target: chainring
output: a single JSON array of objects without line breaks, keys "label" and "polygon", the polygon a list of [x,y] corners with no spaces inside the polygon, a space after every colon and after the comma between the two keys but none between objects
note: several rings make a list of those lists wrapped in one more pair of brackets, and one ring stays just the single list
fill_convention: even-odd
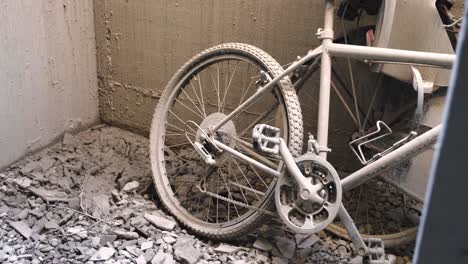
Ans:
[{"label": "chainring", "polygon": [[323,199],[323,203],[314,203],[310,201],[302,200],[298,192],[298,188],[293,178],[286,173],[281,176],[277,183],[275,193],[275,200],[278,212],[281,218],[287,227],[298,233],[309,234],[316,233],[324,229],[333,221],[337,214],[342,201],[342,189],[338,174],[331,164],[325,160],[312,153],[307,153],[296,159],[296,163],[304,176],[314,185],[322,185],[318,192]]}]

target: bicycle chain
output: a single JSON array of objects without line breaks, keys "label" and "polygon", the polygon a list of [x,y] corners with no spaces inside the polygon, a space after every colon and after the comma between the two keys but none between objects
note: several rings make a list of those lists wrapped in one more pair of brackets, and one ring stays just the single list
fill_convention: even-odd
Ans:
[{"label": "bicycle chain", "polygon": [[273,212],[257,207],[254,206],[230,199],[220,195],[204,190],[199,190],[203,193],[220,200],[227,202],[246,208],[256,210],[264,214],[272,216],[277,216],[277,214]]}]

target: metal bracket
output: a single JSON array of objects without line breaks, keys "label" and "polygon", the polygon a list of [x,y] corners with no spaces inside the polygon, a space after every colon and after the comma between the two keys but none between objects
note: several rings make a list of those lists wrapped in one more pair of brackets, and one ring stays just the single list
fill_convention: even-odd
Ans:
[{"label": "metal bracket", "polygon": [[331,29],[326,29],[318,28],[316,35],[318,39],[333,39],[334,37],[334,31]]},{"label": "metal bracket", "polygon": [[320,146],[318,143],[318,142],[311,133],[309,133],[308,148],[308,152],[314,153],[314,154],[318,155],[322,152],[331,152],[331,149],[327,147]]},{"label": "metal bracket", "polygon": [[264,71],[260,71],[260,76],[259,80],[256,81],[256,84],[259,90],[261,88],[272,80],[270,76]]},{"label": "metal bracket", "polygon": [[194,142],[193,145],[193,146],[198,154],[199,154],[206,163],[210,165],[215,165],[216,163],[212,156],[202,144],[198,142]]},{"label": "metal bracket", "polygon": [[434,83],[432,82],[422,80],[422,76],[419,70],[412,66],[411,67],[413,74],[413,85],[414,89],[418,92],[417,99],[417,107],[415,112],[413,130],[415,130],[419,128],[424,111],[424,94],[427,93],[432,93],[434,89]]},{"label": "metal bracket", "polygon": [[[204,143],[206,142],[210,144],[215,147],[218,151],[221,151],[213,142],[211,138],[205,133],[198,124],[193,121],[189,120],[184,125],[184,132],[187,139],[194,148],[196,151],[207,164],[211,165],[215,165],[216,161],[213,157],[201,142],[195,141],[191,141],[193,140],[189,137],[189,133],[186,129],[190,127],[190,124],[195,126],[200,133],[200,137]],[[193,133],[193,131],[195,130],[191,129]]]}]

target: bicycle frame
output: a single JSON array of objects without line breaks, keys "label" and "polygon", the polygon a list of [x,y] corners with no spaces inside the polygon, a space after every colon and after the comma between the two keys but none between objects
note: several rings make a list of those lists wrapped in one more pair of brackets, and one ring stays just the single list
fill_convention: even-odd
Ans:
[{"label": "bicycle frame", "polygon": [[[333,43],[334,0],[325,0],[325,7],[324,28],[318,30],[318,36],[322,41],[322,45],[313,50],[309,51],[306,55],[290,65],[284,72],[257,90],[255,94],[250,97],[212,128],[210,132],[215,132],[244,109],[251,105],[263,94],[271,90],[277,82],[300,67],[321,56],[321,66],[317,137],[317,141],[323,151],[319,154],[322,158],[326,158],[327,152],[329,120],[332,64],[331,56],[365,60],[369,62],[418,65],[424,65],[430,67],[451,68],[456,55],[436,53],[393,49],[340,44]],[[350,175],[342,181],[344,190],[348,190],[368,180],[382,172],[395,166],[428,149],[436,142],[440,129],[439,125],[380,159],[364,167]],[[272,169],[221,143],[215,143],[223,149],[250,163],[258,168],[277,176],[281,174]]]},{"label": "bicycle frame", "polygon": [[[417,65],[421,65],[430,67],[451,68],[456,55],[435,53],[350,45],[337,44],[333,42],[334,0],[325,0],[325,7],[324,28],[318,30],[317,36],[322,40],[322,45],[315,49],[308,52],[304,57],[293,63],[279,75],[260,88],[256,92],[211,129],[212,134],[234,117],[256,101],[263,94],[269,91],[282,79],[300,67],[315,60],[310,67],[314,66],[317,60],[320,55],[321,68],[317,133],[317,140],[319,147],[319,156],[326,160],[328,150],[328,142],[331,83],[332,65],[331,56],[363,60],[370,62]],[[386,170],[390,169],[432,147],[436,143],[442,125],[438,125],[425,133],[415,138],[402,146],[351,174],[341,181],[342,191],[347,191],[375,177]],[[338,215],[355,245],[360,255],[366,255],[369,250],[345,207],[342,203],[339,208]],[[219,148],[276,177],[280,177],[282,173],[218,141],[213,139],[213,143]],[[282,155],[283,161],[289,169],[294,166],[295,161],[292,155]],[[251,154],[261,160],[261,155],[251,151]],[[299,172],[295,172],[302,175],[293,175],[295,179],[303,175]],[[295,174],[293,170],[289,172]]]}]

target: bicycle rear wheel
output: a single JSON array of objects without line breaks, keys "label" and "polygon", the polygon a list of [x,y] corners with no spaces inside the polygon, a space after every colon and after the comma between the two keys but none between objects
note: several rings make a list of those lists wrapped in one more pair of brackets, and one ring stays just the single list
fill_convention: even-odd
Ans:
[{"label": "bicycle rear wheel", "polygon": [[[167,86],[156,108],[151,129],[151,160],[154,180],[157,193],[163,205],[180,223],[194,232],[209,239],[224,240],[233,239],[247,234],[261,224],[265,216],[269,214],[272,194],[275,188],[276,178],[260,171],[249,164],[226,153],[219,153],[209,145],[206,146],[216,161],[216,165],[208,166],[190,144],[200,140],[201,135],[208,132],[210,126],[214,125],[252,95],[267,79],[276,77],[283,71],[281,67],[273,58],[263,51],[250,45],[235,43],[229,43],[216,46],[208,49],[195,56],[176,73]],[[282,170],[282,162],[275,156],[260,156],[253,150],[250,134],[254,125],[258,123],[266,123],[280,128],[282,137],[287,140],[290,151],[296,156],[301,154],[303,137],[301,109],[295,91],[287,76],[277,84],[275,88],[223,126],[215,135],[216,139],[274,169]]]}]

